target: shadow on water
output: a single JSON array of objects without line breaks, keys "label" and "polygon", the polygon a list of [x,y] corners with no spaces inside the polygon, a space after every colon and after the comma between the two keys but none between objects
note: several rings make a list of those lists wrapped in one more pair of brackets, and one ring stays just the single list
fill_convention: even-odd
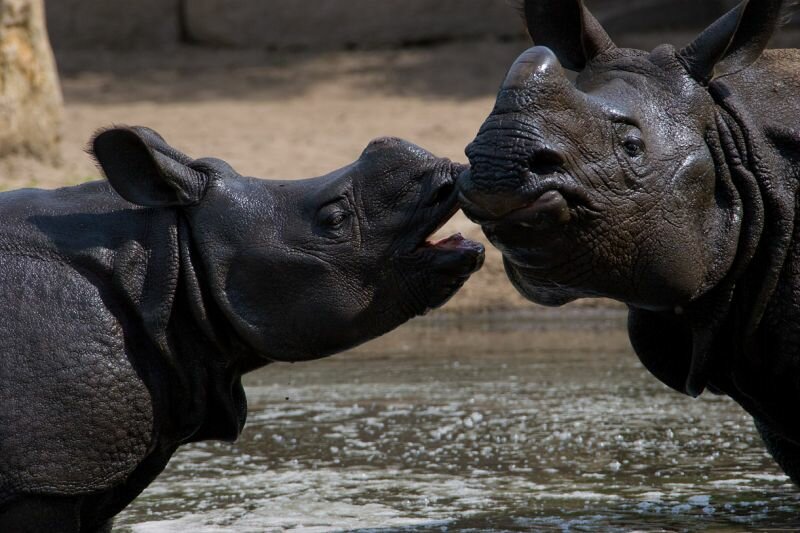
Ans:
[{"label": "shadow on water", "polygon": [[649,376],[632,354],[625,335],[623,309],[566,309],[455,318],[440,314],[425,318],[350,353],[308,364],[270,366],[247,377],[250,414],[246,430],[237,444],[202,443],[184,448],[173,459],[167,470],[119,519],[122,531],[146,532],[289,531],[631,531],[693,531],[792,530],[800,528],[800,497],[766,454],[748,416],[729,399],[708,395],[696,401],[674,393]]}]

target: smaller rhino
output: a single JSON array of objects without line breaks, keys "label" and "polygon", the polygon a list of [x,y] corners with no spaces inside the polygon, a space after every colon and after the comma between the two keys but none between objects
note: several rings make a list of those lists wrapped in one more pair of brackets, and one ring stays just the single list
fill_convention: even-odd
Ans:
[{"label": "smaller rhino", "polygon": [[246,398],[239,378],[245,373],[276,361],[303,361],[327,356],[372,339],[446,302],[483,263],[483,246],[456,235],[434,244],[425,240],[459,209],[454,180],[465,168],[396,138],[374,140],[355,163],[322,177],[296,181],[268,181],[242,176],[219,159],[192,159],[168,145],[155,131],[137,126],[102,131],[92,141],[92,151],[109,180],[51,191],[21,190],[0,194],[0,480],[0,531],[46,531],[83,532],[111,530],[111,520],[161,472],[179,445],[209,439],[235,441],[246,420]]},{"label": "smaller rhino", "polygon": [[[706,389],[729,395],[751,414],[771,454],[795,483],[800,484],[800,419],[794,409],[800,399],[800,50],[766,50],[770,37],[798,6],[786,0],[744,0],[680,50],[664,44],[649,52],[617,47],[580,0],[526,0],[524,10],[535,46],[524,52],[509,69],[492,112],[467,152],[473,168],[458,181],[467,214],[482,226],[490,241],[502,251],[508,276],[522,294],[541,304],[560,305],[580,297],[611,297],[629,305],[629,337],[640,360],[658,379],[676,390],[696,397]],[[565,75],[564,68],[579,72],[574,83]]]}]

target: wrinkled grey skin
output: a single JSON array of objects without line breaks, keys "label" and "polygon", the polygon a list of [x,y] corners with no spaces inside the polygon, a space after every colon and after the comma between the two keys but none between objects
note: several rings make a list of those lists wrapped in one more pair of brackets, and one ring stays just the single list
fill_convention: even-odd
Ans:
[{"label": "wrinkled grey skin", "polygon": [[182,444],[207,439],[236,440],[246,419],[246,403],[240,375],[274,361],[300,361],[323,357],[362,343],[444,303],[482,263],[483,247],[455,236],[433,245],[424,240],[458,209],[454,179],[464,168],[399,139],[380,139],[370,144],[355,163],[323,177],[298,181],[267,181],[238,175],[227,163],[214,159],[193,159],[168,146],[158,134],[145,128],[117,128],[100,133],[93,141],[93,152],[109,180],[51,191],[21,190],[0,194],[0,480],[0,531],[99,531],[162,471],[173,452]]},{"label": "wrinkled grey skin", "polygon": [[[482,226],[490,241],[502,251],[508,276],[523,295],[540,304],[559,305],[580,297],[609,297],[628,303],[630,340],[644,365],[666,385],[697,397],[705,388],[731,396],[751,414],[773,456],[796,483],[800,483],[800,418],[795,407],[800,397],[800,239],[796,237],[797,184],[800,179],[800,51],[764,49],[770,37],[794,6],[780,0],[750,0],[721,18],[682,51],[664,44],[651,52],[617,48],[579,0],[529,0],[524,8],[529,30],[537,46],[523,53],[510,69],[494,109],[467,152],[473,168],[459,182],[465,213]],[[573,85],[565,75],[562,65],[579,73]]]}]

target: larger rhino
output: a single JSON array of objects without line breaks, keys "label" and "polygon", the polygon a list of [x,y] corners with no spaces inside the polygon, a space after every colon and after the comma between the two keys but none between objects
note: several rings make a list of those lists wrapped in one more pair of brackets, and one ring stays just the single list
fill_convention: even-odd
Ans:
[{"label": "larger rhino", "polygon": [[[795,483],[800,483],[800,247],[799,203],[800,163],[800,52],[794,49],[765,50],[773,33],[792,12],[795,3],[781,0],[743,1],[681,50],[665,44],[649,52],[617,47],[580,0],[527,0],[523,9],[535,46],[524,52],[509,70],[491,114],[467,151],[473,169],[459,181],[465,211],[503,253],[507,274],[522,294],[540,304],[559,305],[580,297],[611,297],[629,305],[629,339],[642,362],[657,378],[678,391],[697,397],[706,389],[729,395],[751,414],[771,454]],[[573,84],[562,67],[578,72]]]},{"label": "larger rhino", "polygon": [[324,357],[374,338],[445,302],[482,263],[483,247],[456,236],[431,244],[425,239],[458,210],[455,177],[465,168],[399,139],[384,138],[372,142],[355,163],[322,177],[296,181],[264,180],[242,176],[218,158],[193,159],[173,148],[151,129],[138,127],[110,129],[93,138],[93,152],[109,180],[51,191],[28,189],[0,194],[0,507],[0,532],[84,532],[109,530],[113,518],[161,472],[179,445],[209,439],[233,441],[239,436],[246,419],[246,400],[240,381],[242,374],[275,361],[298,361]]}]

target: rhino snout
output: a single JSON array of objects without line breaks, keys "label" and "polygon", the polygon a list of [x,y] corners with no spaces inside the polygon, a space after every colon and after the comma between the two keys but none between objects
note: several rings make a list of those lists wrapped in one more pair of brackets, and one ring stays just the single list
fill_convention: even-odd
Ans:
[{"label": "rhino snout", "polygon": [[560,151],[548,145],[543,145],[536,148],[525,158],[519,158],[512,161],[482,160],[476,156],[472,170],[465,173],[459,181],[461,197],[468,215],[473,215],[472,219],[485,220],[500,219],[521,209],[531,208],[539,214],[548,214],[557,206],[557,219],[563,218],[563,209],[567,204],[563,195],[559,193],[556,185],[547,183],[564,172],[565,157]]}]

